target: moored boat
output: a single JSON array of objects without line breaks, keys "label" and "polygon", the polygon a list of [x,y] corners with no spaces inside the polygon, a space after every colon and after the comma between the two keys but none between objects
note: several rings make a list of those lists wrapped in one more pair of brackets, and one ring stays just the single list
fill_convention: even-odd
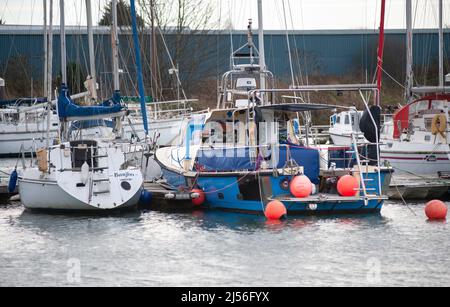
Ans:
[{"label": "moored boat", "polygon": [[[140,168],[128,165],[126,156],[130,154],[133,147],[128,143],[107,139],[74,140],[65,141],[57,145],[42,149],[37,151],[37,165],[25,169],[20,173],[19,182],[19,189],[21,200],[24,206],[29,209],[78,210],[111,210],[135,206],[139,201],[142,189],[143,179]],[[81,107],[74,104],[68,93],[68,89],[63,86],[58,101],[58,115],[61,121],[62,132],[61,139],[67,139],[67,128],[72,121],[87,120],[97,120],[107,118],[113,118],[117,123],[125,113],[124,106],[118,105],[108,107]]]}]

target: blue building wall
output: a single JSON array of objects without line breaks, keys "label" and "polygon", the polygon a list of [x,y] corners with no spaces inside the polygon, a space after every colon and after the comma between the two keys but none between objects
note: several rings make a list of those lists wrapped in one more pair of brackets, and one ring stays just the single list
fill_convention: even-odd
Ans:
[{"label": "blue building wall", "polygon": [[[378,35],[375,31],[311,31],[309,32],[298,32],[290,36],[291,50],[293,55],[295,72],[297,76],[301,74],[329,76],[335,76],[351,74],[373,76],[375,66]],[[189,38],[185,54],[178,60],[182,79],[197,79],[214,78],[229,68],[229,60],[231,45],[229,33],[223,32],[216,34],[198,34]],[[36,81],[43,78],[43,37],[39,30],[0,26],[0,76],[4,75],[10,60],[18,56],[24,56],[27,60],[31,74]],[[270,31],[266,33],[266,54],[268,67],[281,79],[290,79],[289,59],[285,33]],[[414,37],[414,51],[415,65],[426,65],[438,60],[438,40],[437,31],[418,31]],[[104,29],[95,33],[96,57],[96,64],[99,76],[106,81],[111,79],[111,55],[109,31]],[[88,64],[88,46],[85,29],[68,31],[67,40],[68,61],[77,63],[87,70]],[[403,63],[405,59],[405,34],[401,31],[388,31],[386,38],[386,51],[390,56]],[[134,58],[130,35],[121,35],[120,43],[121,57],[121,67],[124,68],[130,82],[135,78]],[[60,70],[59,34],[57,30],[54,36],[54,74],[59,74]],[[247,38],[245,32],[238,32],[232,36],[233,45],[235,49],[245,43]],[[165,35],[170,51],[174,54],[176,37],[170,33]],[[144,35],[143,54],[148,56],[150,48],[149,35]],[[446,31],[445,38],[446,53],[450,46],[450,33]],[[149,65],[149,61],[145,60],[145,65]],[[259,42],[255,35],[255,43]]]}]

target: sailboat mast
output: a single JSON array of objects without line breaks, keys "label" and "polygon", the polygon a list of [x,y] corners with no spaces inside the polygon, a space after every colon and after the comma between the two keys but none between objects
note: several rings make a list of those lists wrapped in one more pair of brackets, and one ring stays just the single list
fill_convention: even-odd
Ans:
[{"label": "sailboat mast", "polygon": [[444,43],[443,22],[443,0],[439,0],[439,86],[440,88],[444,88]]},{"label": "sailboat mast", "polygon": [[[258,21],[259,25],[258,27],[259,53],[259,62],[261,70],[264,71],[266,70],[265,52],[264,35],[264,30],[263,25],[264,27],[263,18],[263,13],[262,0],[258,0]],[[261,89],[266,89],[266,79],[264,74],[262,74],[261,77]]]},{"label": "sailboat mast", "polygon": [[120,91],[119,67],[119,60],[118,47],[119,43],[118,34],[118,29],[117,6],[117,0],[112,0],[111,5],[112,5],[112,9],[111,11],[112,15],[111,36],[112,53],[113,69],[113,73],[114,91]]},{"label": "sailboat mast", "polygon": [[53,69],[53,0],[49,0],[49,16],[48,20],[49,25],[48,30],[48,44],[47,75],[46,79],[47,83],[47,87],[46,91],[48,100],[51,101],[52,99],[52,85],[53,81],[52,79],[53,73],[52,75]]},{"label": "sailboat mast", "polygon": [[385,39],[385,14],[386,0],[382,0],[381,5],[381,12],[379,40],[378,51],[378,55],[377,59],[378,63],[377,72],[377,85],[378,93],[376,99],[376,103],[379,107],[381,104],[381,90],[382,86],[383,66],[384,47]]},{"label": "sailboat mast", "polygon": [[406,25],[407,29],[406,34],[406,49],[407,53],[406,58],[407,56],[406,73],[406,99],[407,103],[410,103],[412,99],[413,77],[413,42],[412,19],[412,0],[406,0]]},{"label": "sailboat mast", "polygon": [[130,4],[132,21],[132,25],[134,45],[135,52],[137,73],[138,81],[141,110],[143,121],[144,128],[146,136],[148,136],[148,124],[145,97],[142,67],[140,49],[140,44],[138,35],[137,20],[136,8],[135,4],[135,0],[130,0]]},{"label": "sailboat mast", "polygon": [[43,96],[45,96],[47,92],[47,79],[48,59],[48,33],[47,18],[48,20],[47,13],[47,0],[43,0],[43,32],[44,40],[43,38],[44,62],[44,70],[43,81],[44,79],[43,86]]},{"label": "sailboat mast", "polygon": [[93,30],[92,15],[92,11],[91,0],[86,0],[86,15],[87,19],[88,39],[89,54],[90,68],[90,75],[93,83],[91,96],[95,100],[97,100],[97,77],[95,63],[95,54],[94,43]]},{"label": "sailboat mast", "polygon": [[64,0],[60,0],[60,30],[61,52],[61,65],[62,79],[62,83],[67,85],[67,69],[66,48],[66,43],[65,22],[65,15]]},{"label": "sailboat mast", "polygon": [[49,148],[50,136],[50,130],[52,110],[52,87],[53,79],[52,81],[53,63],[53,0],[49,0],[49,16],[48,20],[49,25],[48,32],[48,46],[47,53],[48,51],[47,64],[47,74],[46,79],[47,85],[46,94],[48,103],[47,110],[47,131],[46,144]]},{"label": "sailboat mast", "polygon": [[151,33],[152,37],[151,42],[152,40],[151,47],[151,70],[152,70],[151,74],[153,98],[157,99],[158,93],[158,84],[157,63],[157,48],[156,44],[157,44],[155,28],[155,4],[154,0],[150,0],[151,10]]}]

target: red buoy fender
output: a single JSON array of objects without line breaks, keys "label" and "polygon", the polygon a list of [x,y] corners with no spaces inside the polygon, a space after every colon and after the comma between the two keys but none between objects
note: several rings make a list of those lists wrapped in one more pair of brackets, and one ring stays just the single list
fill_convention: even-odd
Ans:
[{"label": "red buoy fender", "polygon": [[265,211],[265,215],[268,220],[279,220],[285,218],[287,215],[287,210],[283,203],[277,200],[273,200],[275,201],[272,201],[266,206]]},{"label": "red buoy fender", "polygon": [[434,200],[427,203],[425,210],[426,216],[431,220],[445,220],[447,216],[448,210],[447,205],[443,202],[439,200]]},{"label": "red buoy fender", "polygon": [[297,176],[291,181],[290,186],[290,190],[292,194],[293,195],[297,198],[304,198],[309,197],[312,193],[313,188],[310,180],[307,176],[303,175],[299,176]]},{"label": "red buoy fender", "polygon": [[339,194],[344,197],[352,197],[357,195],[359,191],[359,183],[357,179],[353,176],[349,175],[345,175],[338,180],[337,189]]},{"label": "red buoy fender", "polygon": [[194,189],[190,192],[192,193],[199,194],[199,197],[197,198],[193,198],[192,200],[192,204],[196,206],[200,206],[203,205],[206,199],[206,197],[204,191],[199,189]]}]

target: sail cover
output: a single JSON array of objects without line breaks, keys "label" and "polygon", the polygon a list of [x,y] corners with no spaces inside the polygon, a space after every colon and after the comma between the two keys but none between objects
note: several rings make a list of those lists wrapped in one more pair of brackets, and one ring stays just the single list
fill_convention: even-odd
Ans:
[{"label": "sail cover", "polygon": [[125,111],[124,107],[117,103],[115,103],[109,106],[80,106],[75,104],[70,97],[68,89],[64,84],[61,89],[60,94],[58,98],[58,112],[60,120],[72,120],[95,119],[118,117],[124,115]]}]

